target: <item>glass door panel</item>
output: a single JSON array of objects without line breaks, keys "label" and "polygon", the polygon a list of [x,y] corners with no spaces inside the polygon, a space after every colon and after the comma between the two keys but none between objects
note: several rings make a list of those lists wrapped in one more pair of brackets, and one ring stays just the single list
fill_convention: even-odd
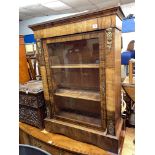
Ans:
[{"label": "glass door panel", "polygon": [[101,124],[100,98],[99,85],[99,38],[93,38],[91,39],[87,39],[71,41],[52,43],[48,44],[49,58],[51,71],[53,76],[52,77],[56,86],[56,90],[53,95],[54,99],[54,103],[56,108],[56,115],[57,117],[79,122],[84,124],[95,125]]}]

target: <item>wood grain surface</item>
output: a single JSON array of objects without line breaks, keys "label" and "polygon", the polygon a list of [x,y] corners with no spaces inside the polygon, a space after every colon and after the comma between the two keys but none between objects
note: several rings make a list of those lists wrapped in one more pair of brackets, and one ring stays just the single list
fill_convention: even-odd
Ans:
[{"label": "wood grain surface", "polygon": [[24,38],[21,34],[19,37],[19,83],[23,84],[29,81],[30,80],[30,76],[29,75],[27,61],[26,57],[26,53],[24,41]]},{"label": "wood grain surface", "polygon": [[[73,155],[77,154],[88,155],[111,155],[111,153],[101,149],[97,147],[86,143],[80,142],[64,136],[47,132],[46,130],[41,130],[26,124],[20,122],[19,126],[21,131],[20,134],[21,143],[23,143],[34,145],[34,144],[35,143],[31,144],[32,138],[32,137],[35,138],[38,143],[40,143],[39,146],[48,151],[52,154],[55,155],[57,155],[60,150],[64,150],[67,152],[66,155],[69,155],[69,153]],[[53,152],[52,147],[54,147],[55,148]],[[48,148],[51,147],[51,149]],[[35,145],[37,145],[36,143]],[[62,155],[64,155],[63,153]]]},{"label": "wood grain surface", "polygon": [[[115,7],[105,10],[66,18],[30,26],[30,27],[34,32],[36,39],[42,39],[43,43],[43,55],[45,62],[44,66],[46,70],[47,87],[49,95],[48,102],[51,106],[51,117],[45,120],[45,127],[48,132],[63,134],[76,140],[93,144],[112,152],[119,154],[119,152],[123,142],[123,121],[121,117],[120,105],[121,91],[121,21],[123,14],[120,7]],[[94,93],[89,92],[93,90],[95,92],[99,92],[99,96]]]}]

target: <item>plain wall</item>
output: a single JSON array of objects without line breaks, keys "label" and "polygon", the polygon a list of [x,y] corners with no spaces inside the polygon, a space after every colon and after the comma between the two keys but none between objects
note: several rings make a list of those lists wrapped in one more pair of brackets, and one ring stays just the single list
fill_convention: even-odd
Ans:
[{"label": "plain wall", "polygon": [[123,43],[123,47],[122,52],[126,50],[128,45],[131,40],[135,40],[135,32],[130,32],[126,33],[122,33]]},{"label": "plain wall", "polygon": [[19,33],[20,35],[24,35],[33,34],[33,31],[27,26],[31,25],[44,22],[51,20],[52,20],[60,18],[65,17],[76,14],[77,13],[70,13],[68,14],[54,15],[49,16],[37,17],[31,19],[25,20],[19,22]]}]

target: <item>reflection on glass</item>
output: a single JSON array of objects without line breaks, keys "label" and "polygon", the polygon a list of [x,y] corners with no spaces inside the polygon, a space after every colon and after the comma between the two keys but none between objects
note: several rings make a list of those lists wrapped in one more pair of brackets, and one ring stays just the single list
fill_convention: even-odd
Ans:
[{"label": "reflection on glass", "polygon": [[50,63],[54,77],[53,77],[58,89],[60,88],[71,89],[78,89],[91,90],[98,91],[99,89],[99,47],[98,38],[94,38],[92,39],[71,41],[56,43],[52,43],[48,45],[49,56],[50,58]]},{"label": "reflection on glass", "polygon": [[48,49],[50,58],[50,61],[51,65],[57,65],[74,64],[98,64],[99,62],[99,45],[98,40],[96,37],[95,39],[79,40],[75,41],[71,41],[59,43],[53,43],[48,45]]},{"label": "reflection on glass", "polygon": [[99,42],[97,38],[92,39],[63,42],[61,43],[52,43],[48,45],[51,73],[52,71],[52,77],[56,86],[56,90],[54,92],[54,101],[56,109],[56,114],[60,117],[98,126],[101,122],[100,117],[101,116],[100,111],[100,104],[99,81]]}]

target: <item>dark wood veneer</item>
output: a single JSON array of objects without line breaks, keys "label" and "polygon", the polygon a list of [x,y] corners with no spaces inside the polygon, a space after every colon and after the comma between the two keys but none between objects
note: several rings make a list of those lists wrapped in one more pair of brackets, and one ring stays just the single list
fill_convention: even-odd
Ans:
[{"label": "dark wood veneer", "polygon": [[[41,64],[41,73],[43,77],[45,96],[48,106],[49,115],[45,120],[45,128],[50,132],[63,134],[74,139],[96,145],[103,149],[110,151],[119,155],[123,140],[123,121],[121,117],[120,107],[121,101],[120,102],[121,82],[121,20],[124,15],[119,7],[109,9],[68,18],[30,26],[34,32],[37,43],[42,43],[39,48]],[[90,91],[95,93],[90,95]]]}]

